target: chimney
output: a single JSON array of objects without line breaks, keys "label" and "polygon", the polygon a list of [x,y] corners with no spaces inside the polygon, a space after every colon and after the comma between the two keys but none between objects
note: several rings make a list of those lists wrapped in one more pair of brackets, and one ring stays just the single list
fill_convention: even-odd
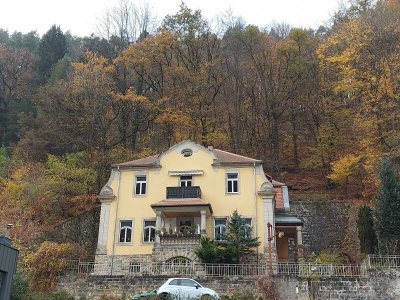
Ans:
[{"label": "chimney", "polygon": [[5,227],[7,228],[6,235],[7,236],[0,235],[0,243],[4,245],[11,246],[10,232],[12,227],[12,224],[9,224]]},{"label": "chimney", "polygon": [[13,226],[13,224],[7,224],[6,227],[7,230],[6,235],[7,238],[11,239],[11,230]]},{"label": "chimney", "polygon": [[214,150],[213,146],[209,145],[208,148],[210,151]]}]

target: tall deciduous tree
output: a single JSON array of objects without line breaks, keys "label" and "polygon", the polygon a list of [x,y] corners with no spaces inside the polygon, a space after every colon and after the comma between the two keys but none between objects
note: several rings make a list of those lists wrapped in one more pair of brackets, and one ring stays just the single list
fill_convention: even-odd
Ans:
[{"label": "tall deciduous tree", "polygon": [[46,81],[49,76],[50,76],[52,69],[59,60],[64,57],[67,51],[67,44],[65,36],[61,30],[60,26],[53,25],[43,36],[40,42],[38,49],[38,54],[39,58],[38,63],[38,71],[43,81]]},{"label": "tall deciduous tree", "polygon": [[18,49],[12,46],[0,45],[0,128],[0,143],[6,145],[17,140],[17,131],[15,128],[11,129],[13,121],[17,121],[17,115],[15,109],[15,105],[26,99],[30,94],[33,89],[32,84],[34,56],[30,52],[25,49]]}]

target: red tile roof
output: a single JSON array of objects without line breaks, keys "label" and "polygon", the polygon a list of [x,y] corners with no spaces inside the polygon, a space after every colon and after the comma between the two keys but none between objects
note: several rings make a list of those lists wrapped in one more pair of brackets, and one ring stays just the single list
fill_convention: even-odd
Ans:
[{"label": "red tile roof", "polygon": [[112,166],[130,167],[134,167],[132,166],[139,167],[146,167],[154,165],[159,155],[157,154],[151,156],[135,160],[127,162],[116,164]]},{"label": "red tile roof", "polygon": [[274,186],[274,189],[276,193],[276,209],[284,209],[284,203],[282,189],[280,186]]},{"label": "red tile roof", "polygon": [[218,149],[213,149],[211,150],[221,164],[228,163],[248,164],[257,163],[261,163],[262,161],[236,154]]}]

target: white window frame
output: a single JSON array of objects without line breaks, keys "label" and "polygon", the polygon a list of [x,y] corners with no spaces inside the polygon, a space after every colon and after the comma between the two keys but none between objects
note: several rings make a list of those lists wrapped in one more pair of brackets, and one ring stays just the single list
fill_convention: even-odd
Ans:
[{"label": "white window frame", "polygon": [[[245,224],[245,227],[250,227],[252,232],[253,227],[253,218],[249,217],[241,217],[245,220],[250,220],[250,224]],[[254,237],[252,236],[254,235],[250,235],[250,238]]]},{"label": "white window frame", "polygon": [[[145,196],[147,195],[148,185],[148,178],[147,174],[135,174],[134,192],[134,195],[137,196]],[[137,193],[136,188],[137,190],[137,184],[140,184],[140,189],[139,187],[140,193]],[[145,181],[140,180],[139,182],[138,179],[140,177],[144,177],[146,178]],[[143,194],[143,184],[145,184],[145,190]]]},{"label": "white window frame", "polygon": [[[188,182],[192,182],[191,183],[190,187],[194,186],[194,179],[192,175],[182,175],[180,176],[179,177],[179,185],[180,187],[188,187],[187,184]],[[182,177],[191,177],[191,179],[182,179]],[[182,185],[183,182],[186,184],[183,186]]]},{"label": "white window frame", "polygon": [[[240,185],[239,172],[237,171],[227,171],[225,177],[226,175],[226,194],[239,194],[240,190],[239,185]],[[234,186],[233,182],[237,181],[237,191],[233,191],[234,190]],[[228,188],[229,184],[227,183],[232,182],[232,189],[231,193]],[[235,179],[229,178],[228,179],[229,175],[235,175],[238,177]]]},{"label": "white window frame", "polygon": [[[123,219],[119,219],[118,221],[119,227],[118,225],[117,243],[120,245],[131,245],[133,242],[133,237],[134,223],[134,219],[125,218]],[[126,233],[125,236],[125,241],[120,241],[121,230],[130,228],[128,227],[121,227],[121,223],[123,222],[131,222],[131,228],[130,226],[131,232],[131,237],[130,242],[126,242]]]},{"label": "white window frame", "polygon": [[[154,241],[149,241],[145,241],[145,231],[147,230],[151,230],[149,229],[153,228],[155,233],[156,229],[156,224],[153,225],[155,226],[145,226],[145,222],[151,221],[152,222],[156,222],[156,219],[143,219],[143,223],[142,238],[142,242],[147,244],[150,243],[154,243]],[[155,234],[154,236],[154,240],[155,240]],[[150,238],[150,235],[149,236]]]},{"label": "white window frame", "polygon": [[[213,220],[213,230],[214,240],[217,241],[224,241],[224,239],[217,239],[217,237],[215,233],[217,227],[222,228],[220,227],[225,227],[225,233],[227,232],[228,224],[228,217],[214,217]],[[224,219],[225,221],[225,225],[220,224],[215,226],[216,220],[221,220]],[[221,229],[219,229],[219,233],[220,235],[222,234]]]}]

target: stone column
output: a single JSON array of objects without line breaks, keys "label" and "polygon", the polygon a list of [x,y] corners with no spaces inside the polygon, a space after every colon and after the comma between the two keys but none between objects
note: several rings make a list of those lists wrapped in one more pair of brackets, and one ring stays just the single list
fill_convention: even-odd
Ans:
[{"label": "stone column", "polygon": [[301,259],[303,259],[303,248],[301,247],[303,243],[302,242],[302,226],[296,226],[297,240],[297,256],[298,260]]},{"label": "stone column", "polygon": [[96,252],[97,255],[106,255],[107,253],[107,247],[109,227],[110,211],[111,207],[111,203],[114,199],[114,195],[99,195],[98,198],[101,202],[100,222],[99,225],[98,242]]},{"label": "stone column", "polygon": [[302,226],[296,226],[297,238],[297,245],[301,245],[303,244],[302,241]]},{"label": "stone column", "polygon": [[155,239],[155,245],[156,247],[159,246],[160,242],[161,224],[162,219],[161,218],[161,211],[157,210],[156,213],[156,222]]},{"label": "stone column", "polygon": [[200,211],[201,215],[200,232],[202,236],[206,236],[206,210],[202,210]]},{"label": "stone column", "polygon": [[262,198],[263,208],[262,213],[264,233],[264,238],[263,236],[264,244],[264,254],[267,256],[270,276],[273,274],[273,263],[277,261],[275,238],[275,220],[274,216],[275,210],[275,192],[273,188],[271,183],[265,182],[261,187],[261,191],[258,191],[258,195]]}]

